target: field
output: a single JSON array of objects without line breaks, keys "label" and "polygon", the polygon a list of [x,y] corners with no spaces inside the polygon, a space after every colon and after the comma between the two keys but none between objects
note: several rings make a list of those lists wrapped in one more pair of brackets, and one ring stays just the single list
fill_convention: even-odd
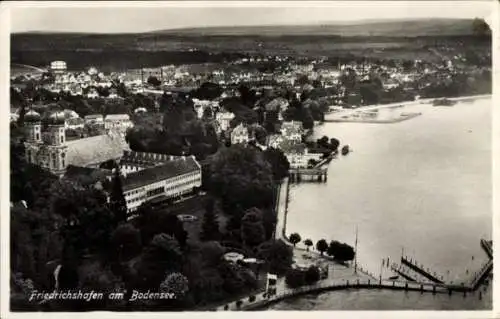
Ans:
[{"label": "field", "polygon": [[491,50],[491,39],[472,35],[472,20],[432,20],[376,22],[352,25],[280,26],[185,29],[160,31],[150,33],[126,34],[24,33],[11,35],[11,62],[39,66],[45,66],[56,59],[67,61],[69,70],[81,70],[93,65],[105,71],[118,71],[132,68],[149,67],[171,64],[178,65],[183,64],[224,63],[249,54],[302,56],[313,57],[368,57],[390,59],[418,59],[438,62],[440,58],[434,49],[440,47],[474,48],[474,50]]}]

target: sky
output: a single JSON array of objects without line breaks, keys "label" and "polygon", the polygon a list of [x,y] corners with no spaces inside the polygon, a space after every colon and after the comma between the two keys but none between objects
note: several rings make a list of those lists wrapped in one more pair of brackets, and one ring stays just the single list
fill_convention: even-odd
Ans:
[{"label": "sky", "polygon": [[374,1],[358,1],[342,2],[338,1],[318,2],[291,1],[287,2],[258,1],[242,2],[198,2],[170,2],[141,3],[135,2],[95,2],[91,3],[75,2],[71,4],[60,2],[45,3],[27,2],[13,3],[10,7],[11,32],[43,31],[52,32],[128,33],[180,28],[216,26],[288,25],[345,22],[361,20],[435,18],[483,18],[488,21],[492,12],[491,1],[394,1],[390,2]]}]

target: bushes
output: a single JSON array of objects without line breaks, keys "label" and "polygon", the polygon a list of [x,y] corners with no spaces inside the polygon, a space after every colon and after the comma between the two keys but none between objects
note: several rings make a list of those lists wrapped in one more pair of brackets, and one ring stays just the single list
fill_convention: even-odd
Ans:
[{"label": "bushes", "polygon": [[292,269],[287,272],[285,280],[286,284],[291,288],[297,288],[306,285],[311,285],[315,283],[320,280],[320,269],[316,266],[312,265],[306,269]]},{"label": "bushes", "polygon": [[251,295],[248,300],[250,301],[248,302],[254,302],[256,299],[257,298],[253,295]]},{"label": "bushes", "polygon": [[327,252],[328,255],[331,256],[340,261],[349,261],[354,259],[355,253],[353,247],[352,247],[347,244],[338,242],[339,241],[332,241],[328,247]]},{"label": "bushes", "polygon": [[302,271],[297,269],[291,269],[287,272],[286,276],[285,281],[287,285],[291,288],[297,288],[304,285],[305,283],[305,272]]},{"label": "bushes", "polygon": [[305,280],[306,284],[312,284],[320,280],[320,271],[318,267],[316,266],[310,266],[305,272]]}]

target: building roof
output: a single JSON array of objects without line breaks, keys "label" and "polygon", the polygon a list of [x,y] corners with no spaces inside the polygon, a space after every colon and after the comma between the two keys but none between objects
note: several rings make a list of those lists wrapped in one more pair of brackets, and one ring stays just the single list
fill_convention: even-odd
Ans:
[{"label": "building roof", "polygon": [[283,124],[282,122],[281,130],[284,135],[299,134],[303,133],[302,132],[302,123],[300,122],[284,122]]},{"label": "building roof", "polygon": [[242,123],[241,123],[233,129],[232,134],[239,135],[247,135],[248,133],[248,128]]},{"label": "building roof", "polygon": [[148,166],[152,166],[151,167],[163,164],[168,161],[179,160],[177,159],[182,159],[182,156],[178,156],[163,154],[156,153],[140,152],[130,151],[126,150],[128,151],[124,151],[123,157],[121,158],[120,165],[132,164],[136,164]]},{"label": "building roof", "polygon": [[66,122],[69,125],[77,125],[84,124],[84,120],[80,118],[69,118],[71,119],[67,119]]},{"label": "building roof", "polygon": [[127,174],[125,178],[123,178],[123,190],[125,191],[145,186],[155,182],[163,180],[193,172],[200,171],[201,167],[194,157],[193,155],[185,158],[166,162],[162,165]]},{"label": "building roof", "polygon": [[31,110],[25,114],[24,119],[25,122],[40,122],[41,120],[40,114],[38,112]]},{"label": "building roof", "polygon": [[302,143],[295,143],[291,141],[287,140],[284,140],[280,143],[279,148],[286,154],[302,154],[304,153],[306,149],[306,145]]},{"label": "building roof", "polygon": [[105,118],[106,121],[111,121],[126,120],[130,120],[130,119],[129,115],[125,114],[107,114]]},{"label": "building roof", "polygon": [[123,151],[130,149],[122,136],[114,133],[110,133],[105,135],[100,135],[66,142],[68,147],[67,152],[67,165],[84,166],[95,165],[111,159],[118,159],[123,155]]},{"label": "building roof", "polygon": [[277,111],[288,106],[288,101],[285,99],[281,97],[279,97],[274,99],[265,105],[266,110],[269,111]]},{"label": "building roof", "polygon": [[103,115],[99,114],[90,114],[92,115],[87,115],[83,118],[87,120],[90,119],[103,119]]}]

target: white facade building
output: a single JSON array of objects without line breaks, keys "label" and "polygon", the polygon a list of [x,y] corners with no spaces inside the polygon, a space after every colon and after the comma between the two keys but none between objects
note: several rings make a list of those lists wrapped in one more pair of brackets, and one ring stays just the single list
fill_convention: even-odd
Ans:
[{"label": "white facade building", "polygon": [[288,140],[300,143],[302,141],[302,137],[303,131],[302,123],[300,122],[290,121],[292,122],[284,122],[281,127],[281,132],[284,137]]},{"label": "white facade building", "polygon": [[132,214],[145,202],[152,200],[164,199],[165,200],[178,198],[183,195],[191,193],[202,185],[201,165],[195,160],[194,156],[190,156],[167,161],[160,165],[129,173],[125,173],[123,177],[123,187],[128,213]]},{"label": "white facade building", "polygon": [[87,125],[91,125],[104,124],[104,119],[103,115],[99,114],[92,114],[84,117],[85,124]]},{"label": "white facade building", "polygon": [[246,143],[250,140],[250,136],[248,128],[242,123],[241,123],[236,127],[235,127],[231,133],[231,144]]},{"label": "white facade building", "polygon": [[129,115],[125,114],[110,114],[105,117],[104,121],[105,129],[108,130],[115,129],[119,131],[124,132],[129,128],[133,127],[133,123],[130,119]]},{"label": "white facade building", "polygon": [[229,129],[231,120],[233,120],[235,117],[234,113],[228,112],[218,112],[216,115],[216,120],[221,131],[226,131]]}]

